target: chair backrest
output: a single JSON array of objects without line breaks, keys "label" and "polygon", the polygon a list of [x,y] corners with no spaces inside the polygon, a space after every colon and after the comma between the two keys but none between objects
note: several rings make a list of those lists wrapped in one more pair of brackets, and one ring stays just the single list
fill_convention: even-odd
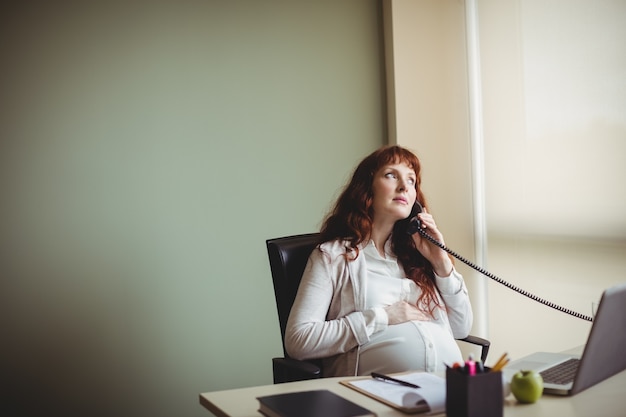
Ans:
[{"label": "chair backrest", "polygon": [[287,355],[284,346],[285,331],[288,318],[307,262],[310,254],[319,242],[319,233],[306,234],[290,236],[272,239],[266,241],[273,284],[278,314],[284,353],[287,358]]}]

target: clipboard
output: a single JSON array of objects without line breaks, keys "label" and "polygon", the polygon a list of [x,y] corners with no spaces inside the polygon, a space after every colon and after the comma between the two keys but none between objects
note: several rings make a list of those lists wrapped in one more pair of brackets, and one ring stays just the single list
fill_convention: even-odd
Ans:
[{"label": "clipboard", "polygon": [[395,377],[417,385],[421,388],[416,389],[367,377],[357,378],[339,381],[339,383],[406,414],[430,413],[435,414],[445,412],[446,383],[444,378],[424,372],[416,372],[407,374],[395,375]]}]

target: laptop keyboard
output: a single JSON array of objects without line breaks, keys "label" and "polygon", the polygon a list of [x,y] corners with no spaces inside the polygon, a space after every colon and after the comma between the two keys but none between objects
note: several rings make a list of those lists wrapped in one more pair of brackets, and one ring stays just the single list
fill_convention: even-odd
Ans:
[{"label": "laptop keyboard", "polygon": [[573,381],[579,364],[580,360],[576,358],[572,358],[568,360],[552,367],[541,372],[540,373],[545,383],[560,384],[560,385],[569,383]]}]

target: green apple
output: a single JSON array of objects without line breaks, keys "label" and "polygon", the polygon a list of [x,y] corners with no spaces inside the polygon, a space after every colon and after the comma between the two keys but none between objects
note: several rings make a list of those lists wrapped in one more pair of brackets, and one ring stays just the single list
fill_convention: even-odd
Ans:
[{"label": "green apple", "polygon": [[510,389],[517,401],[524,403],[534,403],[542,396],[543,390],[543,380],[540,374],[531,370],[522,370],[513,375],[510,385]]}]

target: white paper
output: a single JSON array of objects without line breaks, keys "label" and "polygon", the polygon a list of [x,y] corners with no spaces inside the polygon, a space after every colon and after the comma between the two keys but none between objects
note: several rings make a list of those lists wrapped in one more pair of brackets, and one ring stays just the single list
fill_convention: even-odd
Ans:
[{"label": "white paper", "polygon": [[351,384],[358,387],[399,406],[410,408],[417,406],[419,401],[424,400],[430,408],[429,414],[436,414],[445,412],[446,387],[446,383],[444,378],[431,374],[423,372],[419,372],[397,376],[394,374],[394,378],[418,385],[421,388],[412,388],[389,382],[382,381],[374,378],[350,381]]}]

